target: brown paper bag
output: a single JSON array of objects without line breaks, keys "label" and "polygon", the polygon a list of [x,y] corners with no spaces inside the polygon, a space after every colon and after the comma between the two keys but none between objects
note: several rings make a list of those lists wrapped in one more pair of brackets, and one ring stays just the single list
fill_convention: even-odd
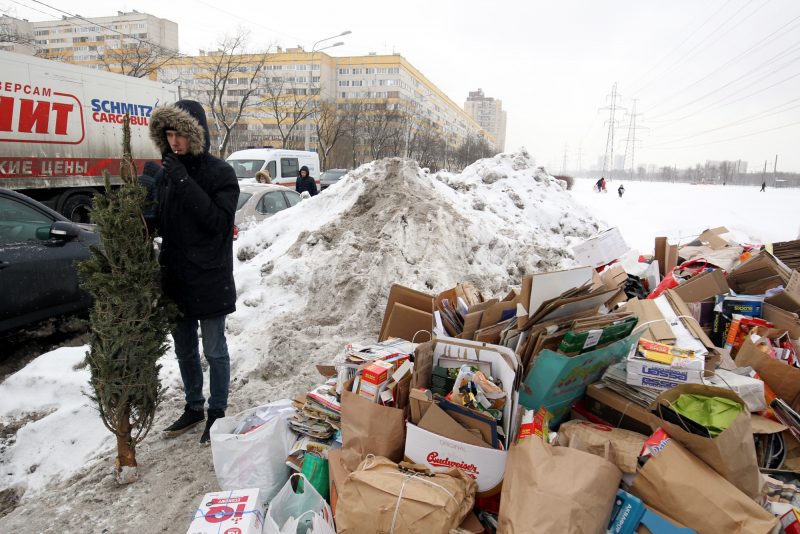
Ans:
[{"label": "brown paper bag", "polygon": [[506,534],[526,534],[564,532],[577,533],[606,533],[621,475],[619,469],[603,458],[574,449],[550,446],[537,437],[531,436],[512,446],[508,454],[500,504],[498,532]]},{"label": "brown paper bag", "polygon": [[398,465],[382,457],[369,456],[346,480],[341,491],[336,513],[336,525],[338,534],[348,534],[372,532],[379,533],[410,534],[415,533],[448,534],[452,528],[457,528],[473,508],[477,483],[462,471],[454,468],[434,475],[424,466],[403,463]]},{"label": "brown paper bag", "polygon": [[647,436],[639,433],[584,421],[573,420],[562,424],[558,430],[558,445],[580,450],[602,457],[614,464],[624,473],[636,473],[638,466],[638,459]]},{"label": "brown paper bag", "polygon": [[741,398],[731,390],[698,384],[683,384],[662,393],[650,407],[657,410],[660,403],[670,404],[682,394],[691,394],[729,398],[743,405],[744,409],[728,428],[715,438],[708,438],[691,433],[681,426],[670,423],[654,415],[651,424],[654,430],[659,427],[663,428],[670,437],[679,442],[744,493],[753,498],[757,498],[761,493],[764,482],[759,470],[750,420],[750,414]]},{"label": "brown paper bag", "polygon": [[405,419],[403,410],[380,405],[346,390],[342,395],[341,429],[343,442],[342,451],[342,461],[349,471],[355,470],[359,463],[369,454],[386,457],[394,461],[403,460],[405,440]]},{"label": "brown paper bag", "polygon": [[800,410],[800,370],[782,362],[773,359],[759,350],[757,346],[748,336],[736,354],[735,362],[738,367],[752,366],[764,382],[773,390],[775,394],[789,404],[796,410]]},{"label": "brown paper bag", "polygon": [[707,533],[746,533],[750,534],[769,533],[777,523],[777,519],[679,444],[673,438],[659,454],[649,459],[633,482],[630,491],[655,510],[702,534]]}]

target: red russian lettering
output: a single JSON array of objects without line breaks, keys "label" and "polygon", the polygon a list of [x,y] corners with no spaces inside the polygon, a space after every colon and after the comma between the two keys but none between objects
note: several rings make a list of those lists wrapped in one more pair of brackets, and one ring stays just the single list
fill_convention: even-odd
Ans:
[{"label": "red russian lettering", "polygon": [[37,134],[44,134],[48,133],[50,109],[50,103],[46,101],[38,101],[34,107],[35,101],[28,99],[21,99],[19,122],[19,132],[24,133],[30,133],[35,125]]},{"label": "red russian lettering", "polygon": [[60,135],[66,135],[69,115],[74,108],[73,104],[59,103],[53,103],[52,107],[56,114],[55,134]]},{"label": "red russian lettering", "polygon": [[14,98],[12,97],[4,96],[0,98],[0,131],[8,132],[12,131],[12,127],[14,106]]}]

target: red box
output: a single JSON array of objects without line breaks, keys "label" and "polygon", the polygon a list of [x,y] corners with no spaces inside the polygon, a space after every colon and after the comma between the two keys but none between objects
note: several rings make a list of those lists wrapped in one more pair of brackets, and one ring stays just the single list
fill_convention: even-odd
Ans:
[{"label": "red box", "polygon": [[371,363],[365,367],[362,373],[361,380],[377,386],[388,380],[390,372],[393,372],[393,366],[389,363],[379,360]]}]

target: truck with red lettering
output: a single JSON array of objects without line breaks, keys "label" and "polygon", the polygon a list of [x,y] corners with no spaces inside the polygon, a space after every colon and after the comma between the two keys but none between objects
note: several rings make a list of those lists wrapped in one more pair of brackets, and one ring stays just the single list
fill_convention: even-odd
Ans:
[{"label": "truck with red lettering", "polygon": [[160,155],[148,135],[148,125],[152,111],[157,106],[174,102],[179,99],[177,86],[8,52],[0,52],[0,188],[17,190],[49,206],[75,222],[88,222],[93,195],[104,192],[104,171],[109,171],[112,183],[118,184],[122,141],[122,123],[126,113],[130,117],[132,154],[139,170],[147,160],[160,160]]}]

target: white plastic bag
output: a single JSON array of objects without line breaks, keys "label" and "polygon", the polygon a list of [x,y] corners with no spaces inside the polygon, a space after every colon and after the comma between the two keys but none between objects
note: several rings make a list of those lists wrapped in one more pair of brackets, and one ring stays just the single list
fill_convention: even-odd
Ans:
[{"label": "white plastic bag", "polygon": [[[228,490],[256,487],[262,491],[267,503],[278,493],[289,477],[289,468],[285,462],[294,441],[294,435],[289,428],[287,420],[294,412],[291,401],[284,399],[256,408],[250,409],[230,417],[221,418],[215,421],[210,430],[210,439],[215,473],[221,489]],[[234,430],[243,419],[256,413],[267,422],[245,434],[233,434]]]},{"label": "white plastic bag", "polygon": [[[325,500],[302,474],[296,472],[286,483],[272,501],[267,512],[264,523],[263,534],[335,534],[331,509]],[[299,479],[297,484],[298,492],[293,491],[292,483],[295,478]]]}]

